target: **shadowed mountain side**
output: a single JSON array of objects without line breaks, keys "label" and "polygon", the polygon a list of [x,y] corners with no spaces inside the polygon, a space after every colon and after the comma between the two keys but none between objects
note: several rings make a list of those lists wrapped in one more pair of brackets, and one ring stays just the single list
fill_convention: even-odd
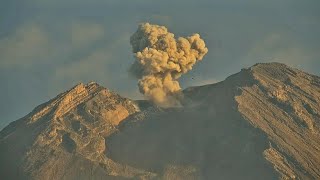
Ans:
[{"label": "shadowed mountain side", "polygon": [[107,142],[110,143],[109,156],[122,162],[131,164],[138,167],[146,168],[151,171],[161,172],[166,170],[166,165],[171,164],[179,166],[190,164],[199,171],[200,177],[205,178],[219,177],[221,179],[254,179],[259,178],[274,179],[275,172],[270,171],[267,161],[271,163],[280,178],[293,178],[312,179],[319,176],[320,157],[319,118],[320,91],[319,84],[319,77],[311,75],[278,63],[268,63],[266,64],[258,64],[229,77],[225,81],[215,84],[189,88],[184,91],[185,100],[183,109],[168,109],[149,117],[144,114],[151,114],[147,110],[127,119],[120,124],[120,132],[110,137]]},{"label": "shadowed mountain side", "polygon": [[29,114],[6,127],[0,133],[0,176],[4,180],[21,179],[44,180],[69,179],[214,179],[320,179],[320,139],[319,135],[320,121],[320,78],[278,63],[266,63],[253,66],[229,77],[224,81],[214,84],[187,88],[184,92],[183,108],[160,108],[147,101],[140,100],[134,101],[120,96],[95,83],[80,84],[37,107]]},{"label": "shadowed mountain side", "polygon": [[[233,89],[238,92],[234,96],[237,106],[237,110],[242,116],[248,122],[254,127],[260,129],[267,135],[270,142],[270,147],[264,151],[264,155],[267,160],[273,164],[275,169],[280,173],[280,177],[286,179],[300,178],[301,179],[320,179],[320,139],[319,135],[320,119],[320,78],[315,76],[287,66],[279,63],[267,63],[265,64],[258,64],[248,69],[244,69],[239,73],[231,76],[224,81],[220,83],[223,91],[229,91]],[[185,91],[197,101],[210,102],[210,98],[215,92],[212,91],[215,86],[207,85],[207,86],[191,88]],[[222,98],[217,102],[224,102]]]},{"label": "shadowed mountain side", "polygon": [[267,136],[263,134],[260,130],[253,127],[246,121],[241,116],[236,110],[237,105],[234,99],[234,89],[226,89],[225,83],[219,83],[214,85],[210,85],[210,91],[206,92],[206,102],[196,102],[196,100],[204,101],[197,94],[191,95],[188,94],[189,90],[185,91],[186,96],[191,98],[185,108],[170,109],[151,112],[156,110],[151,108],[133,115],[120,123],[119,132],[111,136],[107,139],[108,149],[108,156],[117,161],[154,172],[165,175],[167,168],[171,165],[175,167],[188,167],[191,165],[194,169],[192,176],[196,176],[196,179],[209,179],[213,178],[222,179],[275,179],[277,175],[271,164],[266,161],[262,155],[264,150],[269,147]]},{"label": "shadowed mountain side", "polygon": [[259,130],[251,127],[235,112],[230,112],[227,114],[222,114],[215,112],[209,107],[199,107],[187,112],[176,111],[163,113],[149,119],[148,118],[132,127],[128,127],[124,126],[120,133],[115,134],[107,140],[108,148],[108,156],[116,161],[136,167],[161,174],[163,173],[169,165],[187,167],[191,165],[197,170],[199,175],[196,179],[202,178],[209,179],[213,177],[220,179],[232,179],[242,177],[239,179],[261,179],[261,174],[264,179],[273,179],[276,177],[271,165],[266,162],[262,155],[263,151],[268,148],[268,144],[267,137],[262,134]]}]

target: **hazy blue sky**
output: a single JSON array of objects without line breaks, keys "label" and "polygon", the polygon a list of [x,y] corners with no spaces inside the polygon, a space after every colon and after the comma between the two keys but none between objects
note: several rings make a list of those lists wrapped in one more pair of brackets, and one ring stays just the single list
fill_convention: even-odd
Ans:
[{"label": "hazy blue sky", "polygon": [[126,71],[134,60],[129,42],[130,35],[135,32],[138,24],[142,22],[149,22],[167,26],[176,36],[185,36],[196,32],[201,34],[202,38],[206,41],[209,51],[203,61],[194,67],[193,71],[181,79],[182,87],[211,83],[222,80],[228,76],[239,71],[242,67],[248,67],[258,62],[278,61],[320,76],[320,0],[314,0],[198,0],[42,0],[1,0],[0,13],[0,116],[0,129],[9,122],[17,119],[29,113],[34,107],[67,90],[79,82],[87,82],[92,80],[127,97],[140,98],[136,84],[136,80],[129,77]]}]

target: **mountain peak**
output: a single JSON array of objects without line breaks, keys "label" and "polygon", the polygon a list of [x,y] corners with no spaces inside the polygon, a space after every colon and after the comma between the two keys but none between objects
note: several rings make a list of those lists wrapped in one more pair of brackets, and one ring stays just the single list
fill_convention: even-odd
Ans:
[{"label": "mountain peak", "polygon": [[[49,101],[37,107],[29,114],[25,117],[12,123],[3,130],[0,134],[0,148],[1,152],[0,157],[3,160],[7,158],[4,154],[9,153],[15,153],[14,161],[11,163],[10,167],[0,170],[0,174],[11,179],[23,179],[32,177],[34,179],[43,179],[43,177],[51,177],[46,167],[50,166],[50,173],[60,172],[53,179],[61,179],[63,176],[65,179],[90,179],[92,173],[90,170],[94,169],[98,176],[105,177],[121,174],[124,176],[129,176],[127,171],[137,174],[149,175],[143,171],[139,171],[131,167],[122,168],[124,167],[103,155],[106,151],[105,138],[117,130],[116,126],[131,114],[135,113],[139,111],[138,105],[134,102],[115,93],[93,82],[87,84],[79,83],[66,92],[60,94]],[[88,176],[75,175],[77,178],[72,174],[63,175],[72,171],[76,172],[80,167]],[[77,161],[71,164],[65,164],[64,161],[71,161],[69,154],[75,154]],[[16,168],[18,172],[29,172],[24,174],[15,173]],[[16,141],[12,144],[7,142]],[[53,166],[49,164],[55,162]],[[23,164],[23,168],[21,170],[21,164]],[[112,169],[108,174],[105,173]],[[38,169],[39,165],[42,168]]]},{"label": "mountain peak", "polygon": [[91,82],[87,84],[80,83],[76,85],[69,90],[65,92],[60,94],[53,99],[41,105],[34,109],[32,113],[29,116],[30,121],[28,122],[32,123],[43,117],[49,113],[50,111],[52,116],[53,114],[53,119],[57,119],[58,117],[62,116],[66,113],[71,109],[75,107],[79,104],[94,96],[99,93],[101,93],[107,95],[112,93],[108,91],[108,90],[98,84],[94,82]]},{"label": "mountain peak", "polygon": [[[257,79],[273,79],[279,81],[277,82],[281,81],[283,83],[288,83],[290,84],[294,83],[296,83],[292,81],[302,80],[305,83],[312,83],[319,84],[319,77],[302,71],[298,69],[290,67],[285,64],[276,62],[272,62],[274,63],[259,63],[247,69],[247,70],[251,71],[251,74]],[[302,84],[301,82],[300,85]]]},{"label": "mountain peak", "polygon": [[267,69],[270,68],[278,69],[285,68],[291,68],[291,67],[283,63],[277,62],[269,62],[265,63],[257,63],[250,67],[252,69],[258,68],[258,67]]},{"label": "mountain peak", "polygon": [[319,131],[320,127],[320,78],[279,63],[261,63],[245,69],[215,84],[189,88],[183,91],[185,103],[183,107],[162,109],[152,105],[150,101],[134,101],[123,97],[93,82],[86,84],[81,83],[36,108],[28,115],[12,123],[0,132],[0,175],[9,179],[156,179],[275,179],[276,177],[284,179],[319,179],[320,151]]}]

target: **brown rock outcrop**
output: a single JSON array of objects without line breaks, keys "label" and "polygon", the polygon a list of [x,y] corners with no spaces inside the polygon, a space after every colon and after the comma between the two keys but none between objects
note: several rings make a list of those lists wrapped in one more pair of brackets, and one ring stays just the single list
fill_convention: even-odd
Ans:
[{"label": "brown rock outcrop", "polygon": [[214,84],[188,88],[183,91],[184,96],[183,107],[175,108],[160,108],[146,101],[134,101],[120,96],[94,83],[79,84],[70,90],[39,106],[26,116],[12,123],[0,132],[0,179],[143,179],[302,179],[320,179],[320,78],[279,63],[266,63],[253,66],[229,77],[224,81]]}]

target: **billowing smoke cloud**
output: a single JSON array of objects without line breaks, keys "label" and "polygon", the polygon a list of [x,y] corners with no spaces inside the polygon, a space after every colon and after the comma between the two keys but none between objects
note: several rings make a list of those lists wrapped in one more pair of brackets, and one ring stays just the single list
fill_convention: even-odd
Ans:
[{"label": "billowing smoke cloud", "polygon": [[181,97],[180,93],[181,89],[178,80],[181,75],[190,71],[195,63],[201,60],[208,51],[203,40],[201,39],[199,34],[194,34],[186,38],[182,37],[175,39],[173,34],[169,32],[166,27],[147,23],[139,24],[137,31],[131,36],[130,41],[136,60],[130,68],[130,72],[139,79],[138,85],[141,93],[158,105],[163,107],[178,106],[180,105],[179,100]]}]

